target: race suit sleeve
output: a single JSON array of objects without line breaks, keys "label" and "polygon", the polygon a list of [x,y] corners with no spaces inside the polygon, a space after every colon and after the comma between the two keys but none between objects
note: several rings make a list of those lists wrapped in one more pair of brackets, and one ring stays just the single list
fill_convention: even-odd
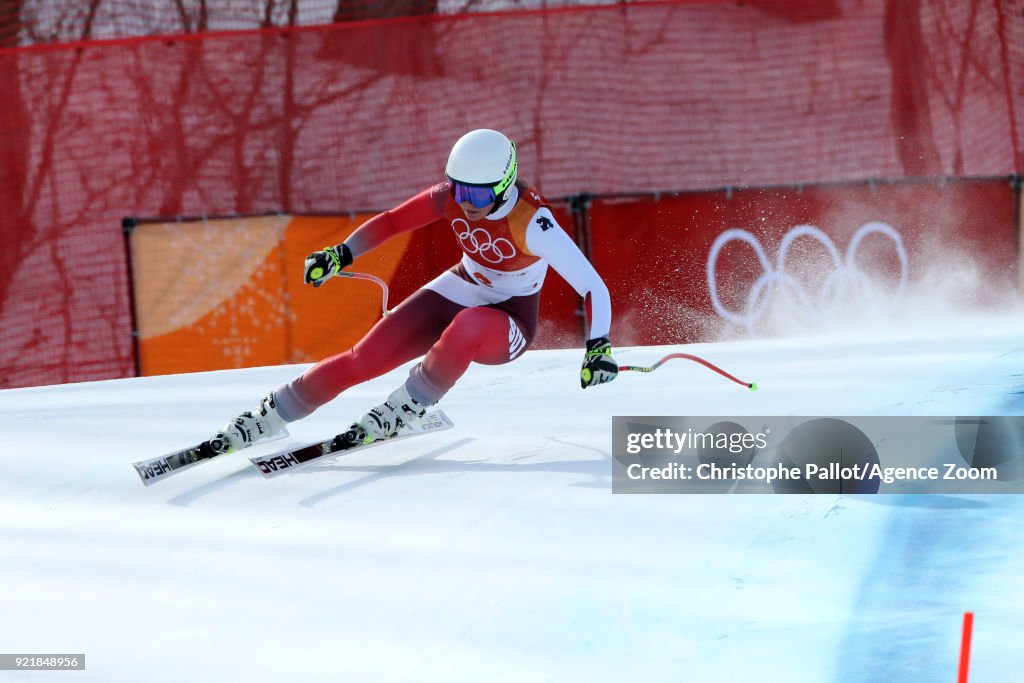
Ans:
[{"label": "race suit sleeve", "polygon": [[442,183],[421,192],[398,206],[375,216],[358,227],[344,242],[355,258],[365,254],[396,235],[423,227],[441,218],[447,196],[447,183]]},{"label": "race suit sleeve", "polygon": [[541,207],[534,215],[526,231],[526,245],[530,252],[546,260],[575,290],[582,297],[590,294],[591,310],[590,339],[608,336],[611,322],[611,307],[609,291],[601,277],[568,235],[558,224],[548,207]]}]

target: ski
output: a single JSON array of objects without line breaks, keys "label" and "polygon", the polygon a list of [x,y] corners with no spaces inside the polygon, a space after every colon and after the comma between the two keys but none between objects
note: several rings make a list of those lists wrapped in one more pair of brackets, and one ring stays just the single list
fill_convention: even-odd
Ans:
[{"label": "ski", "polygon": [[144,486],[149,486],[173,475],[219,456],[210,448],[208,440],[197,445],[150,459],[132,463]]},{"label": "ski", "polygon": [[[230,453],[218,453],[213,450],[208,440],[188,448],[176,451],[149,459],[136,462],[133,465],[143,484],[149,486],[195,466],[212,460]],[[287,429],[267,441],[273,441],[288,437]]]},{"label": "ski", "polygon": [[342,455],[364,450],[376,446],[430,433],[451,429],[454,425],[443,411],[428,412],[418,423],[404,426],[395,437],[348,448],[337,448],[338,437],[273,454],[251,457],[249,461],[258,468],[265,478],[271,478],[286,472],[293,472],[298,468],[314,462],[322,462]]}]

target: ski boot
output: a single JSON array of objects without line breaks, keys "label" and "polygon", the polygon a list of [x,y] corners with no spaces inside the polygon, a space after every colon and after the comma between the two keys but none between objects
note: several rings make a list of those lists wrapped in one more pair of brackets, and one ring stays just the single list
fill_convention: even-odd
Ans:
[{"label": "ski boot", "polygon": [[394,437],[404,425],[413,423],[425,414],[427,408],[412,398],[404,384],[392,393],[385,402],[372,409],[356,422],[343,434],[336,436],[336,443],[342,450],[359,445],[363,445]]},{"label": "ski boot", "polygon": [[214,455],[229,453],[248,447],[257,442],[275,437],[285,431],[286,421],[278,414],[273,392],[261,400],[254,410],[245,412],[232,420],[208,442],[210,450]]}]

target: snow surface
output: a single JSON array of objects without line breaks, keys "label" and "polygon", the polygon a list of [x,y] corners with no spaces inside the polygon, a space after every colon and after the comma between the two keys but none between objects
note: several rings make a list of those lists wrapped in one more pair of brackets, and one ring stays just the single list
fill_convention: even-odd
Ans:
[{"label": "snow surface", "polygon": [[[963,612],[976,612],[971,682],[1022,680],[1024,501],[1020,496],[810,496],[614,495],[610,492],[612,415],[1019,415],[1024,405],[1024,318],[936,319],[930,329],[685,346],[761,387],[753,394],[692,363],[674,360],[651,375],[624,374],[612,385],[582,392],[577,383],[580,351],[533,351],[506,367],[475,366],[441,404],[457,428],[347,457],[275,480],[264,480],[240,455],[212,462],[145,489],[129,463],[196,442],[305,367],[287,366],[0,391],[0,652],[86,653],[85,672],[2,672],[2,681],[550,681],[851,682],[955,680]],[[293,442],[334,434],[404,380],[403,368],[354,389],[291,429]],[[674,347],[619,349],[621,363],[649,364]]]}]

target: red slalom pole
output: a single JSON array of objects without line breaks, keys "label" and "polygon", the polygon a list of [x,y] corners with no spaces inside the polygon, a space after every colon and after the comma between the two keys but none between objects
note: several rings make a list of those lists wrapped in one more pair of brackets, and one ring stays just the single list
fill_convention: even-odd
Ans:
[{"label": "red slalom pole", "polygon": [[971,641],[973,626],[973,612],[965,612],[963,619],[963,626],[959,670],[958,683],[968,683],[968,675],[970,652]]},{"label": "red slalom pole", "polygon": [[674,353],[668,355],[661,359],[651,366],[641,366],[619,365],[619,371],[632,371],[648,373],[652,372],[669,360],[678,358],[690,360],[698,363],[732,381],[753,391],[758,389],[757,383],[751,382],[746,382],[737,378],[719,367],[697,356],[684,353]]}]

